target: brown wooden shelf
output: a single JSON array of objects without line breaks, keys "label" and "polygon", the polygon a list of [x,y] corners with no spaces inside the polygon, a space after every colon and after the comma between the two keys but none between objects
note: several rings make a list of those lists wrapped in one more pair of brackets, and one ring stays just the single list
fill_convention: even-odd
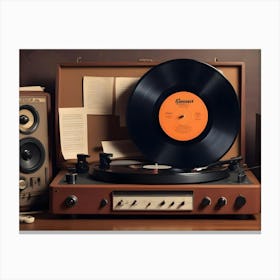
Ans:
[{"label": "brown wooden shelf", "polygon": [[128,231],[241,231],[260,231],[261,227],[261,214],[244,216],[225,215],[219,216],[185,216],[175,217],[167,216],[163,217],[151,216],[145,217],[141,216],[133,217],[123,217],[101,216],[83,215],[77,216],[67,215],[52,215],[48,213],[42,213],[38,214],[34,214],[35,220],[33,224],[28,224],[20,223],[20,232],[33,231],[104,231],[115,231],[113,230]]}]

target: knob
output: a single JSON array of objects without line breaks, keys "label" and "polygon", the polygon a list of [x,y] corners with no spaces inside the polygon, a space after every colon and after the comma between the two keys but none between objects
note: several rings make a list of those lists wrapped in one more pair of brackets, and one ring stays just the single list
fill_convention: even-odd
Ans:
[{"label": "knob", "polygon": [[29,119],[28,116],[24,115],[21,115],[19,119],[20,124],[25,125],[27,122],[28,124]]},{"label": "knob", "polygon": [[100,203],[100,207],[102,208],[106,206],[108,204],[108,200],[106,199],[102,199]]},{"label": "knob", "polygon": [[179,206],[180,207],[184,205],[185,205],[185,201],[182,201]]},{"label": "knob", "polygon": [[237,182],[240,183],[244,182],[247,176],[246,175],[244,171],[242,172],[240,172],[237,177]]},{"label": "knob", "polygon": [[117,204],[117,206],[123,206],[124,204],[123,200],[120,200]]},{"label": "knob", "polygon": [[165,202],[164,200],[158,205],[162,206],[166,203]]},{"label": "knob", "polygon": [[20,179],[19,182],[19,188],[20,190],[24,190],[27,186],[27,183],[25,179]]},{"label": "knob", "polygon": [[244,196],[240,195],[236,198],[234,205],[234,208],[237,209],[239,209],[243,207],[246,203],[246,198]]},{"label": "knob", "polygon": [[199,207],[202,208],[207,207],[205,206],[211,205],[211,199],[207,196],[203,198],[201,202]]},{"label": "knob", "polygon": [[170,205],[171,206],[173,206],[175,203],[173,200]]},{"label": "knob", "polygon": [[137,202],[137,200],[134,200],[131,205],[132,206],[136,204]]},{"label": "knob", "polygon": [[217,202],[216,204],[216,208],[218,209],[226,205],[227,203],[227,199],[224,197],[220,197]]},{"label": "knob", "polygon": [[70,208],[76,205],[78,201],[78,199],[75,195],[72,195],[68,196],[65,200],[65,206],[69,208]]},{"label": "knob", "polygon": [[77,173],[66,173],[65,177],[65,181],[69,184],[76,184],[77,178]]}]

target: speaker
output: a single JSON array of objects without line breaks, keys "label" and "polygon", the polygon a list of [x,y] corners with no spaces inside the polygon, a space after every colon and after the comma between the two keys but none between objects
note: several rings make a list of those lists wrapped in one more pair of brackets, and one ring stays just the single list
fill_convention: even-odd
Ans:
[{"label": "speaker", "polygon": [[20,211],[43,210],[48,208],[48,187],[51,179],[52,171],[50,141],[50,98],[48,93],[35,91],[25,92],[20,91],[19,104],[19,132],[20,137],[19,142],[19,164],[20,168],[19,189],[19,199]]}]

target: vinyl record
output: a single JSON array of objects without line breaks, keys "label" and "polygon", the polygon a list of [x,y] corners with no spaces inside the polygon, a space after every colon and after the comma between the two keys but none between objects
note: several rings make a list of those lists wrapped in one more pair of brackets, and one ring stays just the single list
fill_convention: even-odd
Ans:
[{"label": "vinyl record", "polygon": [[204,63],[188,59],[175,59],[158,65],[150,69],[138,82],[129,100],[127,110],[127,126],[132,139],[146,158],[150,161],[182,168],[191,168],[208,165],[220,159],[231,147],[238,133],[240,126],[240,110],[238,98],[231,84],[216,68]]}]

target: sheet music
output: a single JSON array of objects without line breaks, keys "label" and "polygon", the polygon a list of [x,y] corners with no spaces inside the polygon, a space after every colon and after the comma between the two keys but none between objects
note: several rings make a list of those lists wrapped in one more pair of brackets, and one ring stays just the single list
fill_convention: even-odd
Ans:
[{"label": "sheet music", "polygon": [[114,77],[105,77],[83,76],[83,95],[84,107],[86,110],[87,114],[100,115],[111,115],[113,106],[113,97]]},{"label": "sheet music", "polygon": [[121,127],[126,126],[126,110],[129,97],[131,94],[136,84],[140,78],[138,77],[116,77],[115,84],[116,104],[115,111],[115,115],[119,115],[120,117],[120,125]]},{"label": "sheet music", "polygon": [[88,146],[87,123],[87,116],[85,112],[84,108],[59,108],[59,116],[60,136],[61,148],[62,154],[65,160],[70,159],[75,159],[79,153],[88,154]]}]

